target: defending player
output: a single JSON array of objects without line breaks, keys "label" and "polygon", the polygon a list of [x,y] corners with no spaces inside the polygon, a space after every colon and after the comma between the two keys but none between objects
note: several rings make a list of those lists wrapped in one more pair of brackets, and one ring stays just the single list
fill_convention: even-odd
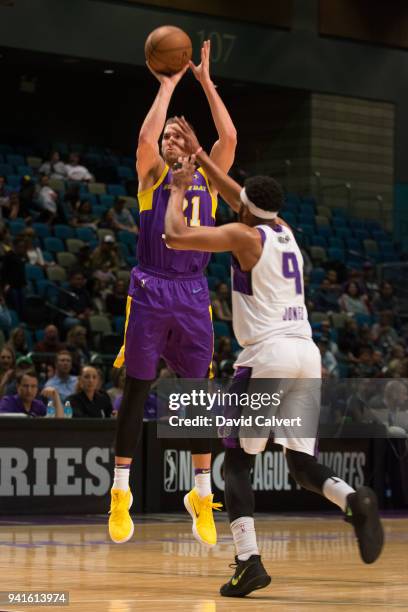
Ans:
[{"label": "defending player", "polygon": [[[182,252],[168,248],[164,240],[164,217],[170,193],[171,173],[170,167],[185,151],[183,139],[175,128],[174,119],[165,119],[174,89],[187,70],[188,66],[177,74],[167,76],[153,72],[161,84],[153,104],[140,130],[136,165],[139,182],[140,231],[138,245],[138,266],[132,270],[126,314],[125,341],[114,365],[120,367],[125,364],[127,373],[122,403],[118,416],[116,442],[115,472],[111,498],[109,529],[112,540],[118,544],[131,539],[134,527],[129,513],[132,497],[129,487],[129,469],[142,432],[144,406],[161,355],[178,375],[184,378],[203,378],[208,375],[213,353],[213,332],[208,287],[203,272],[209,261],[209,254],[194,251]],[[195,471],[195,488],[185,496],[185,505],[193,519],[193,534],[201,542],[211,546],[217,542],[212,510],[221,504],[214,504],[211,492],[211,465],[210,442],[206,440],[191,440],[191,449]],[[201,51],[201,64],[196,66],[190,62],[190,67],[205,92],[219,137],[211,150],[211,157],[220,168],[227,172],[233,163],[236,144],[236,131],[226,108],[212,83],[209,70],[210,42],[206,40]],[[183,206],[183,222],[191,226],[214,225],[217,201],[215,192],[202,169],[198,168],[193,177],[191,189],[185,194]],[[162,131],[161,151],[158,143]]]},{"label": "defending player", "polygon": [[[174,248],[221,252],[232,251],[233,315],[234,332],[243,348],[236,364],[236,380],[245,375],[254,378],[281,378],[292,382],[280,414],[285,414],[286,408],[302,416],[305,403],[313,410],[309,414],[316,424],[315,437],[320,407],[320,393],[309,398],[304,392],[304,382],[321,379],[321,361],[319,352],[312,340],[304,301],[302,256],[291,231],[277,216],[283,201],[283,194],[279,185],[270,177],[256,177],[246,180],[244,189],[219,169],[202,150],[195,136],[183,119],[176,122],[190,151],[196,151],[197,159],[223,197],[238,214],[241,222],[214,228],[187,228],[182,217],[182,203],[185,190],[191,182],[192,162],[184,157],[182,169],[174,170],[172,193],[166,214],[165,228],[167,243]],[[271,579],[262,564],[257,545],[254,523],[254,499],[250,477],[255,454],[264,450],[268,438],[242,438],[227,446],[224,467],[226,504],[236,551],[236,570],[231,580],[220,588],[223,596],[240,597],[268,585]],[[291,475],[300,486],[324,496],[344,510],[346,520],[353,525],[363,561],[370,564],[377,559],[383,547],[383,532],[379,517],[375,493],[367,486],[355,491],[329,468],[318,463],[314,453],[316,438],[300,438],[289,426],[275,441],[283,446]],[[295,311],[296,317],[288,316]]]}]

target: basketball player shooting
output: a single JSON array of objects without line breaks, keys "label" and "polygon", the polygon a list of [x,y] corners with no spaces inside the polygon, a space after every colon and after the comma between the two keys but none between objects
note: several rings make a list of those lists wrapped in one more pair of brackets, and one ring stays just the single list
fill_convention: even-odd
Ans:
[{"label": "basketball player shooting", "polygon": [[[122,402],[117,421],[114,480],[111,495],[109,526],[110,538],[117,543],[127,542],[132,536],[134,528],[129,512],[132,496],[129,487],[129,469],[142,433],[144,405],[152,382],[155,378],[160,357],[164,357],[171,369],[184,378],[203,378],[209,375],[213,351],[213,333],[210,301],[207,283],[203,273],[211,256],[193,249],[182,252],[168,248],[164,239],[164,218],[169,199],[172,174],[171,167],[178,157],[187,153],[183,139],[175,125],[175,118],[166,119],[169,104],[175,88],[189,67],[204,90],[218,134],[218,139],[212,148],[210,158],[227,173],[233,162],[236,144],[236,131],[228,112],[211,80],[209,67],[210,53],[210,41],[205,41],[201,51],[201,62],[197,67],[191,62],[179,72],[170,76],[151,71],[160,83],[159,90],[140,130],[136,165],[139,183],[140,231],[138,245],[138,265],[132,270],[127,305],[124,344],[115,362],[115,367],[126,366],[126,378]],[[195,487],[185,496],[184,503],[193,519],[193,534],[201,542],[211,547],[216,544],[216,532],[212,511],[221,504],[214,504],[211,489],[211,449],[209,440],[191,440],[192,459],[195,471]],[[193,226],[214,226],[217,201],[213,186],[202,168],[198,168],[192,179],[191,188],[183,197],[183,223]],[[162,133],[161,148],[158,142]]]},{"label": "basketball player shooting", "polygon": [[[287,409],[300,415],[306,403],[313,408],[317,430],[320,405],[320,391],[315,398],[304,397],[298,390],[304,388],[305,379],[318,381],[320,390],[321,360],[319,351],[312,339],[303,294],[303,258],[290,228],[277,216],[283,202],[283,190],[273,178],[259,176],[247,179],[244,189],[219,169],[202,149],[195,135],[183,118],[177,120],[176,127],[190,152],[196,153],[189,158],[180,158],[172,177],[172,192],[165,218],[166,241],[171,247],[179,250],[190,249],[217,252],[232,251],[232,278],[233,328],[239,343],[244,347],[235,365],[235,380],[246,378],[294,379],[281,408],[281,415]],[[220,590],[222,596],[241,597],[268,585],[271,580],[262,563],[257,544],[254,522],[254,499],[250,477],[255,455],[265,449],[268,438],[242,438],[238,440],[228,439],[224,441],[226,448],[224,467],[226,505],[236,551],[234,575]],[[373,563],[381,553],[384,538],[374,491],[365,486],[355,491],[329,468],[318,463],[315,454],[315,438],[298,437],[292,427],[287,427],[275,442],[283,446],[290,474],[299,485],[328,499],[341,508],[347,521],[353,525],[361,556],[365,563]],[[222,196],[239,215],[239,222],[214,228],[186,227],[182,212],[184,194],[191,184],[196,160],[208,175],[212,183]],[[289,315],[295,311],[296,318]]]}]

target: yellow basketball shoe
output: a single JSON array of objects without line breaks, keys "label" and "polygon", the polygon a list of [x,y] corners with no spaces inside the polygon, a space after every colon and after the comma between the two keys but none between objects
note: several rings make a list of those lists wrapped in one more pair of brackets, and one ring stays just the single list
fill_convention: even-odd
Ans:
[{"label": "yellow basketball shoe", "polygon": [[196,488],[193,488],[184,498],[184,504],[186,509],[192,517],[193,521],[192,531],[196,539],[201,543],[211,547],[217,543],[217,535],[213,515],[213,509],[218,510],[222,508],[222,503],[213,503],[213,495],[211,494],[205,497],[200,497]]},{"label": "yellow basketball shoe", "polygon": [[113,542],[118,543],[124,543],[131,539],[134,532],[134,525],[129,513],[129,510],[133,502],[133,498],[130,489],[126,491],[119,489],[111,489],[111,501],[109,521],[109,533]]}]

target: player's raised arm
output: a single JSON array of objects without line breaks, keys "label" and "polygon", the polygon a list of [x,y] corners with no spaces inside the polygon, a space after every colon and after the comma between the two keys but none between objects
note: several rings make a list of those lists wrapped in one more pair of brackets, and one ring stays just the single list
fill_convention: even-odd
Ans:
[{"label": "player's raised arm", "polygon": [[152,186],[163,170],[164,166],[164,161],[160,154],[158,142],[164,127],[170,101],[175,88],[178,83],[187,70],[188,65],[179,72],[171,76],[164,75],[156,72],[147,64],[148,68],[160,83],[160,87],[152,106],[149,111],[142,125],[139,135],[137,151],[136,166],[139,182],[139,191]]},{"label": "player's raised arm", "polygon": [[184,118],[176,118],[175,125],[184,139],[186,150],[192,154],[194,153],[199,164],[205,171],[212,185],[221,195],[234,211],[238,212],[241,205],[240,194],[242,187],[230,177],[215,163],[213,159],[204,152],[198,141],[197,137]]},{"label": "player's raised arm", "polygon": [[259,235],[257,231],[250,227],[241,223],[233,223],[218,227],[187,227],[183,211],[183,202],[186,190],[192,181],[195,165],[195,156],[190,158],[180,158],[180,162],[172,170],[172,183],[171,194],[166,211],[165,222],[165,229],[166,243],[169,247],[181,250],[195,250],[209,252],[221,252],[230,251],[235,253],[249,249],[259,242]]},{"label": "player's raised arm", "polygon": [[201,51],[201,63],[196,67],[190,60],[189,65],[194,75],[200,83],[203,88],[209,104],[214,122],[218,133],[218,139],[213,146],[210,155],[211,158],[223,171],[228,172],[233,163],[237,141],[237,132],[227,109],[210,77],[209,63],[210,57],[210,41],[208,40],[203,43]]}]

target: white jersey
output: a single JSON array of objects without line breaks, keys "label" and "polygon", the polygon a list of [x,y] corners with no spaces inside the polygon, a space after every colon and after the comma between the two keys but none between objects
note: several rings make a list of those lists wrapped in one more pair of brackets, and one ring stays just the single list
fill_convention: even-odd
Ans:
[{"label": "white jersey", "polygon": [[244,348],[272,338],[285,338],[289,337],[307,339],[311,339],[311,331],[304,299],[303,274],[303,257],[291,230],[285,226],[277,225],[273,228],[266,225],[258,226],[264,240],[262,253],[259,260],[250,272],[242,272],[237,261],[233,260],[232,271],[232,287],[233,327],[238,341]]}]

